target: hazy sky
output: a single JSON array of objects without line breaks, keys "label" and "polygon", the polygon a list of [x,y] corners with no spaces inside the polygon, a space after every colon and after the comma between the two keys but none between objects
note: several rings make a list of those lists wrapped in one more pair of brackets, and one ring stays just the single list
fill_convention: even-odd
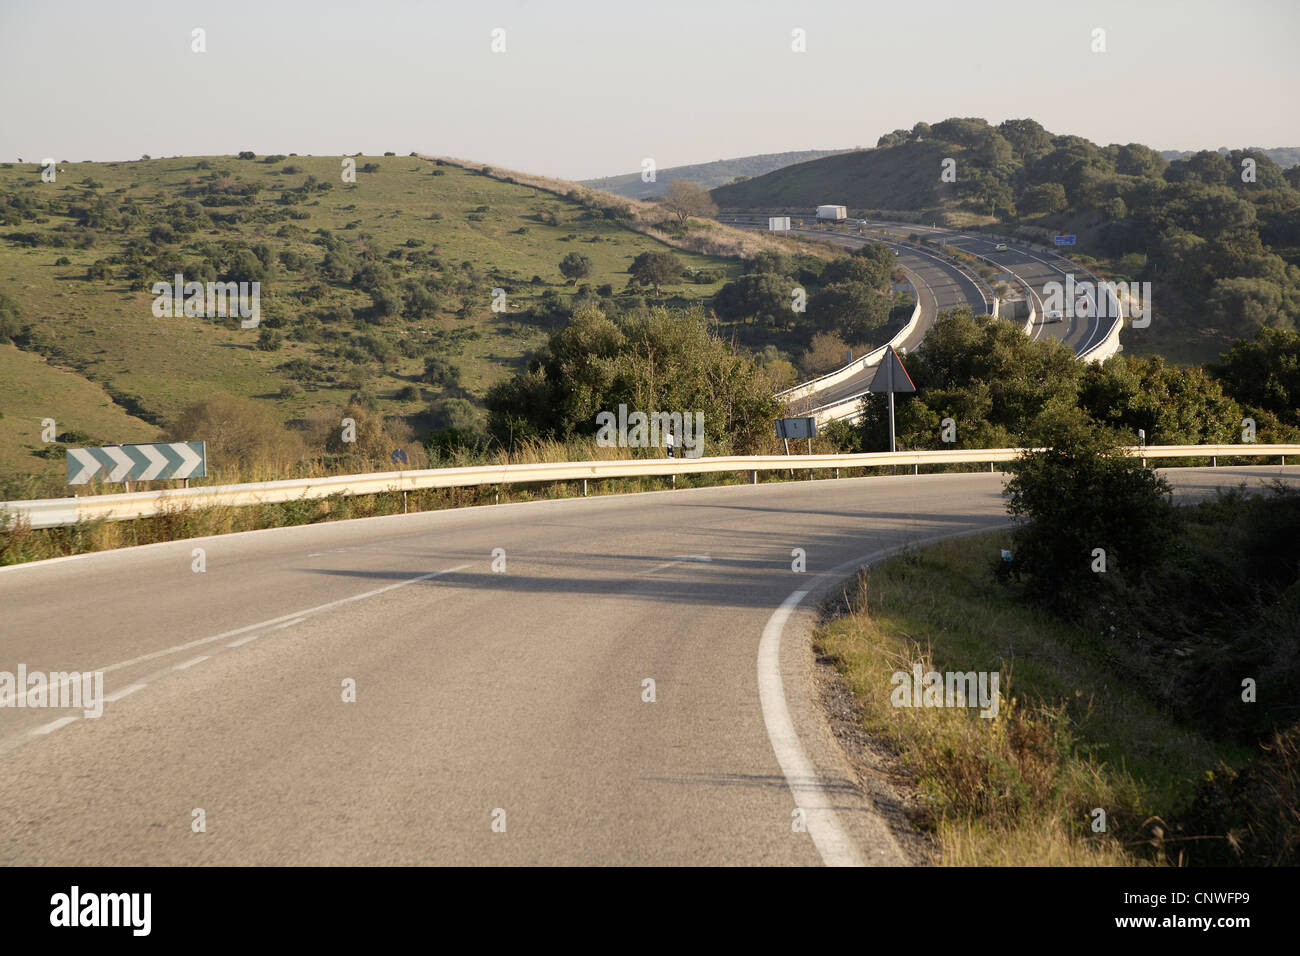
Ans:
[{"label": "hazy sky", "polygon": [[[255,0],[0,0],[0,160],[97,160],[238,152],[325,154],[418,150],[573,179],[638,171],[645,156],[663,167],[766,152],[874,144],[883,132],[952,116],[1033,117],[1052,131],[1078,134],[1103,144],[1133,142],[1174,149],[1300,145],[1300,2],[1293,0],[1130,2],[858,0],[459,0]],[[1105,29],[1106,53],[1091,52],[1093,28]],[[206,53],[191,52],[193,29],[206,30]],[[806,53],[791,51],[794,29],[806,30]],[[505,30],[505,53],[491,52],[493,29]]]}]

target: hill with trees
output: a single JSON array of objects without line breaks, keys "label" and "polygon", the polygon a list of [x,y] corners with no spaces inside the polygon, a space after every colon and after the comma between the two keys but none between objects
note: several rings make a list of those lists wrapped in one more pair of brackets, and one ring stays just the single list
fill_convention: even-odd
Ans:
[{"label": "hill with trees", "polygon": [[[517,372],[568,316],[570,297],[602,299],[611,312],[644,309],[648,295],[681,307],[704,303],[742,270],[735,254],[746,244],[776,242],[697,220],[681,221],[668,210],[556,182],[525,182],[506,172],[442,159],[390,155],[369,157],[258,156],[245,154],[104,163],[0,164],[0,472],[62,475],[64,445],[154,440],[197,400],[216,395],[247,399],[303,435],[320,419],[338,420],[347,406],[365,406],[388,421],[394,435],[420,435],[451,424],[483,430],[483,399],[491,385]],[[260,324],[242,329],[238,318],[155,317],[153,284],[180,275],[188,282],[259,282]],[[47,417],[66,441],[43,441]]]},{"label": "hill with trees", "polygon": [[[955,118],[885,134],[875,149],[855,151],[782,169],[751,180],[714,189],[711,195],[722,209],[792,209],[809,212],[820,202],[848,204],[851,213],[944,224],[964,228],[988,227],[1033,242],[1051,242],[1051,235],[1067,231],[1078,236],[1077,258],[1096,265],[1110,278],[1151,282],[1155,317],[1150,331],[1125,337],[1125,347],[1142,353],[1163,352],[1180,361],[1205,361],[1263,327],[1293,329],[1300,318],[1300,166],[1285,170],[1259,150],[1205,151],[1172,162],[1143,144],[1100,146],[1078,136],[1053,134],[1031,119],[1010,120],[994,126],[979,118]],[[946,159],[954,162],[955,182],[942,177]]]}]

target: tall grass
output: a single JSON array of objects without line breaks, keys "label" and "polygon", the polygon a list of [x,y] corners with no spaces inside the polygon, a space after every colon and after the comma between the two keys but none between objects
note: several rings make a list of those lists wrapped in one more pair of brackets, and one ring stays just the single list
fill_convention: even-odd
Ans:
[{"label": "tall grass", "polygon": [[[1180,862],[1191,836],[1166,825],[1190,799],[1205,771],[1232,753],[1180,724],[1116,675],[1075,628],[1043,613],[1017,604],[993,579],[991,564],[1009,539],[996,534],[941,543],[880,564],[861,576],[847,598],[846,613],[825,625],[818,637],[819,650],[831,657],[862,705],[863,726],[895,747],[930,809],[915,822],[933,833],[939,863],[954,865],[1131,865],[1147,862]],[[890,675],[919,663],[926,670],[988,671],[1000,674],[1002,705],[997,717],[988,720],[965,708],[904,708],[892,706]],[[1105,811],[1106,831],[1093,829],[1096,809]]]}]

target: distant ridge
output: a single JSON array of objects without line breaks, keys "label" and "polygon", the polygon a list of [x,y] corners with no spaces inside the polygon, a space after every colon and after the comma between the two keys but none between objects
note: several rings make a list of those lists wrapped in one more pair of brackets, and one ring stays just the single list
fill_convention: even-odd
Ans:
[{"label": "distant ridge", "polygon": [[[1300,147],[1279,147],[1271,148],[1249,147],[1251,151],[1261,153],[1284,169],[1300,165]],[[1159,155],[1170,161],[1186,158],[1195,155],[1196,151],[1162,150]],[[1219,147],[1216,152],[1225,155],[1229,154],[1229,149],[1225,147]]]},{"label": "distant ridge", "polygon": [[641,172],[581,181],[582,185],[634,199],[647,199],[664,194],[670,181],[678,178],[690,180],[710,189],[732,183],[738,177],[755,177],[792,165],[851,151],[847,149],[825,149],[764,154],[683,166],[657,169],[654,182],[643,182]]}]

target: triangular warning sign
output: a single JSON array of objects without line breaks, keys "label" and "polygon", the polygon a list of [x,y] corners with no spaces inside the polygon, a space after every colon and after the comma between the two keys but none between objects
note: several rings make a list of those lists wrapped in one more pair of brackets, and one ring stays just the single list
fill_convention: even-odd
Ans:
[{"label": "triangular warning sign", "polygon": [[869,391],[875,393],[915,393],[916,389],[899,356],[892,346],[888,346],[884,357],[869,387]]}]

